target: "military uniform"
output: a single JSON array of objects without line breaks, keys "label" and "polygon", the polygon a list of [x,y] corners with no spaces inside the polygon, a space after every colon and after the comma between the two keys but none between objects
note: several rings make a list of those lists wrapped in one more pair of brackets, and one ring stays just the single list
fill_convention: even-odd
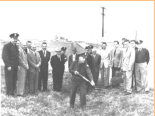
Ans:
[{"label": "military uniform", "polygon": [[[16,45],[11,42],[7,43],[6,45],[4,45],[2,53],[2,58],[4,62],[5,66],[4,65],[5,70],[5,74],[6,90],[6,94],[9,95],[14,95],[16,88],[17,78],[17,74],[19,62],[19,52]],[[8,67],[11,67],[11,70],[8,70]]]},{"label": "military uniform", "polygon": [[87,88],[86,83],[86,81],[82,78],[79,76],[74,74],[75,71],[78,71],[82,76],[86,77],[88,74],[89,79],[92,80],[93,80],[93,77],[89,67],[86,62],[81,64],[78,61],[78,60],[74,61],[73,61],[71,65],[69,70],[70,72],[71,74],[72,72],[71,84],[72,88],[71,86],[70,102],[70,106],[73,107],[74,107],[75,99],[77,90],[79,87],[80,93],[80,106],[83,107],[86,105],[86,95],[87,91],[86,86]]}]

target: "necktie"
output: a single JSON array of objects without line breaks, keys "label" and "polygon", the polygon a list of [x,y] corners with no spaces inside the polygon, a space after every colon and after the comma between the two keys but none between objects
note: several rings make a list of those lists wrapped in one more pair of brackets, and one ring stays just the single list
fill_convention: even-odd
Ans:
[{"label": "necktie", "polygon": [[45,49],[43,52],[45,58]]},{"label": "necktie", "polygon": [[115,57],[116,51],[116,50],[115,48],[114,55]]},{"label": "necktie", "polygon": [[128,49],[128,47],[126,50],[127,53]]}]

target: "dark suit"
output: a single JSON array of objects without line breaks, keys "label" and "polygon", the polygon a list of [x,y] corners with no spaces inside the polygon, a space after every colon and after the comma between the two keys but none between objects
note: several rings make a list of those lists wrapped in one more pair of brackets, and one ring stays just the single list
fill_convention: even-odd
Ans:
[{"label": "dark suit", "polygon": [[78,58],[76,54],[75,55],[75,59],[73,59],[73,55],[72,53],[69,57],[68,62],[68,70],[70,66],[73,61],[77,60],[77,58]]},{"label": "dark suit", "polygon": [[[87,65],[88,64],[91,71],[92,74],[92,56],[90,54],[86,53],[85,52],[86,60]],[[86,82],[87,88],[87,92],[92,88],[91,84],[88,82]],[[87,73],[86,74],[86,78],[89,79]]]},{"label": "dark suit", "polygon": [[[19,52],[16,45],[12,45],[14,44],[10,42],[6,44],[5,44],[3,48],[2,54],[2,58],[4,62],[5,66],[4,69],[5,67],[5,74],[6,90],[6,94],[9,95],[13,95],[16,89],[17,77],[17,73],[19,62]],[[9,72],[8,67],[11,67],[11,69]]]},{"label": "dark suit", "polygon": [[61,61],[60,59],[57,55],[53,55],[55,56],[52,56],[50,63],[51,63],[52,70],[53,76],[52,75],[53,79],[53,90],[56,91],[61,91],[63,78],[64,68],[65,67],[64,64],[66,60],[64,59],[65,57],[61,55]]},{"label": "dark suit", "polygon": [[101,60],[101,56],[98,54],[96,54],[95,58],[93,55],[92,58],[92,73],[94,80],[96,86],[98,80],[99,74],[100,64]]},{"label": "dark suit", "polygon": [[41,92],[42,84],[43,82],[43,91],[46,91],[47,89],[48,74],[48,63],[50,59],[50,52],[48,51],[46,51],[46,56],[44,56],[43,50],[40,50],[39,52],[41,59],[40,73],[39,76],[38,88]]},{"label": "dark suit", "polygon": [[117,49],[113,49],[111,52],[111,59],[112,73],[112,74],[113,79],[116,75],[116,72],[119,72],[121,67],[122,59],[122,50],[118,48]]},{"label": "dark suit", "polygon": [[88,66],[89,64],[90,69],[92,69],[92,56],[90,54],[86,54],[86,59]]}]

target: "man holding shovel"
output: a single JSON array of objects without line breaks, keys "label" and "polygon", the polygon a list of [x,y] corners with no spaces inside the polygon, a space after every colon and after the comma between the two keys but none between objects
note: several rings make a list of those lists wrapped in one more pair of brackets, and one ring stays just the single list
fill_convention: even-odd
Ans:
[{"label": "man holding shovel", "polygon": [[[74,106],[76,93],[79,87],[80,95],[80,107],[83,108],[85,107],[86,103],[86,94],[87,92],[86,85],[87,87],[86,82],[92,83],[91,84],[92,86],[96,86],[95,85],[91,71],[88,65],[85,61],[85,56],[84,52],[82,53],[76,54],[78,55],[78,59],[72,62],[72,63],[69,69],[69,72],[72,73],[71,83],[71,87],[70,102],[70,107],[73,108]],[[89,79],[89,81],[86,77],[85,79],[86,75],[88,75]]]}]

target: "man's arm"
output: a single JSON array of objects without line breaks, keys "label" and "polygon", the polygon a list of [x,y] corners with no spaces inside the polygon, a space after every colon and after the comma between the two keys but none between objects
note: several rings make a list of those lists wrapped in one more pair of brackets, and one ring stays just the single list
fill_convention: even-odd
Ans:
[{"label": "man's arm", "polygon": [[6,66],[7,67],[11,67],[10,61],[9,58],[9,50],[7,46],[5,45],[4,45],[2,53],[2,57],[3,61]]},{"label": "man's arm", "polygon": [[132,47],[131,50],[130,57],[128,70],[131,70],[133,65],[134,65],[135,59],[135,51]]},{"label": "man's arm", "polygon": [[121,67],[122,61],[122,57],[123,53],[121,49],[120,51],[120,59],[118,67]]},{"label": "man's arm", "polygon": [[51,55],[50,51],[49,53],[48,51],[49,55],[47,63],[48,62],[49,62]]},{"label": "man's arm", "polygon": [[90,69],[88,64],[86,64],[86,72],[88,76],[88,78],[91,80],[89,81],[94,81],[93,78],[93,76]]},{"label": "man's arm", "polygon": [[113,50],[110,50],[108,55],[109,61],[109,65],[112,66],[113,61],[112,60],[112,56]]},{"label": "man's arm", "polygon": [[23,56],[23,52],[19,52],[19,64],[25,68],[26,69],[28,69],[28,65],[24,63],[23,59],[21,58],[26,56]]},{"label": "man's arm", "polygon": [[71,63],[70,65],[71,59],[71,55],[69,55],[68,64],[68,68],[69,70]]},{"label": "man's arm", "polygon": [[54,56],[52,56],[51,59],[50,63],[52,68],[54,67]]},{"label": "man's arm", "polygon": [[149,63],[150,59],[149,51],[146,49],[145,52],[146,50],[145,55],[146,55],[146,59],[147,65]]},{"label": "man's arm", "polygon": [[39,63],[37,64],[38,68],[41,64],[41,58],[39,53],[37,53],[39,58]]},{"label": "man's arm", "polygon": [[99,66],[100,66],[101,60],[101,55],[99,53],[98,65]]}]

